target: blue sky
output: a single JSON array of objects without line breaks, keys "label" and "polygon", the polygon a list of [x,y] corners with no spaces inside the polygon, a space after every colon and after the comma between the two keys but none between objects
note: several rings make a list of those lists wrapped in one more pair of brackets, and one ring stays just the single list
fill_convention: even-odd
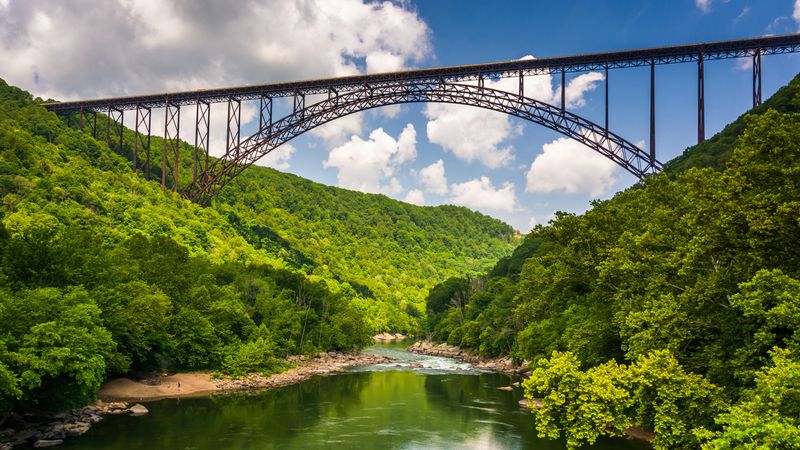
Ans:
[{"label": "blue sky", "polygon": [[[0,1],[0,59],[17,61],[15,68],[0,69],[0,77],[44,97],[70,99],[278,81],[408,68],[466,64],[533,57],[546,57],[761,36],[797,32],[800,10],[792,0],[742,1],[737,0],[508,2],[434,1],[364,4],[359,0],[292,2],[255,2],[244,11],[230,12],[219,2],[119,0],[119,5],[99,5],[88,14],[77,15],[69,1],[56,8],[42,1]],[[525,233],[533,223],[545,223],[557,210],[583,212],[593,198],[606,198],[636,182],[631,175],[588,150],[542,127],[468,107],[409,105],[343,119],[297,139],[261,162],[322,183],[375,192],[428,205],[457,203],[503,219]],[[696,141],[696,64],[657,67],[657,108],[658,158],[670,160]],[[706,63],[706,130],[709,137],[751,106],[751,72],[744,61],[729,60]],[[649,114],[649,68],[610,71],[611,129],[630,141],[647,145]],[[570,74],[567,80],[572,98],[568,108],[601,124],[603,116],[603,81],[597,74]],[[800,71],[800,55],[764,57],[763,82],[765,99]],[[552,101],[561,80],[535,76],[526,92],[537,92],[540,99]],[[245,106],[246,131],[253,129],[255,107]],[[217,149],[224,140],[224,130],[214,130]],[[87,39],[94,32],[109,39]],[[290,106],[282,103],[275,110],[286,112]]]}]

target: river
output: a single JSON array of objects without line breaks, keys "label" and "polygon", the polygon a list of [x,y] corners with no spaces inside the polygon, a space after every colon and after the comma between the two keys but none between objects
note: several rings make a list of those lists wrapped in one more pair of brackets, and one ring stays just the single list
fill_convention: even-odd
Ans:
[{"label": "river", "polygon": [[[316,377],[300,384],[253,394],[230,394],[196,398],[168,399],[147,403],[149,414],[140,417],[108,416],[82,437],[67,439],[61,448],[89,450],[118,450],[333,449],[430,449],[434,448],[485,449],[565,449],[565,442],[537,439],[530,413],[520,409],[516,403],[522,398],[522,390],[504,391],[496,389],[514,381],[504,375],[479,371],[466,364],[451,359],[412,354],[403,350],[406,345],[387,343],[367,348],[365,352],[389,355],[400,360],[399,364],[385,364],[362,367],[346,373],[324,377]],[[644,449],[644,444],[623,439],[606,439],[594,445],[592,449]],[[421,364],[422,368],[410,368],[412,362]]]}]

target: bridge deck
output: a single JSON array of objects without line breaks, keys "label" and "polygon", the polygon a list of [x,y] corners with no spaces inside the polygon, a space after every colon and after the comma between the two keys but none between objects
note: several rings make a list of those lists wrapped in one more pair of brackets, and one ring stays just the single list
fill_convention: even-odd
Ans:
[{"label": "bridge deck", "polygon": [[208,102],[224,102],[232,98],[240,100],[254,100],[263,96],[274,97],[348,92],[369,85],[400,83],[431,83],[452,82],[536,75],[566,72],[576,72],[667,64],[694,62],[701,60],[713,60],[753,56],[759,53],[763,55],[793,53],[800,51],[800,34],[641,49],[581,55],[457,66],[311,80],[159,94],[44,104],[51,111],[95,110],[104,111],[110,108],[121,110],[134,109],[138,106],[147,108],[162,107],[167,103],[174,105],[184,105],[195,104],[199,99]]}]

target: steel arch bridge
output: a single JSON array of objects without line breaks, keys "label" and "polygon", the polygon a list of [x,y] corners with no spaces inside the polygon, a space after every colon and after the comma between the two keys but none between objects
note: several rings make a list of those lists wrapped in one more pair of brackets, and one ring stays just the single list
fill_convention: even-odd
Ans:
[{"label": "steel arch bridge", "polygon": [[639,178],[661,169],[661,164],[635,145],[600,126],[579,116],[552,105],[504,91],[463,84],[403,84],[386,85],[376,88],[367,88],[332,97],[294,112],[276,122],[264,124],[259,131],[245,140],[224,158],[215,160],[204,172],[204,178],[195,181],[185,193],[191,199],[204,203],[247,167],[280,145],[318,126],[347,115],[369,109],[397,104],[426,102],[468,105],[504,113],[542,125],[583,143],[590,148],[607,157]]},{"label": "steel arch bridge", "polygon": [[[161,156],[161,180],[163,190],[167,185],[168,171],[172,172],[172,189],[178,192],[181,107],[195,106],[195,126],[192,183],[180,189],[183,195],[204,205],[248,166],[286,142],[316,127],[353,113],[390,105],[426,102],[468,105],[507,114],[547,127],[579,142],[613,161],[640,179],[661,170],[662,165],[656,158],[655,65],[695,62],[697,66],[697,119],[698,141],[704,140],[704,61],[745,57],[752,58],[753,87],[752,98],[754,107],[761,103],[761,59],[763,55],[794,53],[800,51],[800,34],[554,58],[514,61],[284,83],[95,100],[44,104],[47,108],[70,119],[77,113],[82,129],[88,119],[97,138],[97,112],[107,114],[105,138],[112,146],[112,132],[118,133],[113,144],[122,147],[124,111],[135,110],[133,170],[143,169],[146,177],[150,176],[151,154],[150,141],[153,109],[164,108],[164,138]],[[644,66],[650,67],[650,138],[648,152],[609,130],[609,70]],[[566,73],[603,70],[605,74],[605,122],[602,126],[565,109]],[[561,75],[561,103],[557,106],[526,97],[524,93],[524,77],[556,73]],[[209,143],[211,103],[227,103],[227,129],[225,154],[219,158],[209,158]],[[241,101],[259,101],[259,126],[257,133],[241,140]],[[516,93],[487,88],[484,80],[517,77],[520,83]],[[292,112],[276,121],[273,116],[273,98],[292,97]],[[306,106],[306,95],[327,95],[319,102]],[[140,151],[145,153],[144,164],[139,161]]]}]

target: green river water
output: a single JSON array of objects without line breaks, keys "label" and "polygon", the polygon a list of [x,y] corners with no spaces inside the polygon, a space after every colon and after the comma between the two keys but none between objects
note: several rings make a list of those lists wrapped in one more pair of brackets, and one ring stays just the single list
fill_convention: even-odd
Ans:
[{"label": "green river water", "polygon": [[[368,366],[347,373],[315,378],[300,384],[254,394],[222,395],[201,398],[169,399],[146,403],[149,414],[140,417],[108,416],[82,437],[67,439],[60,448],[71,449],[142,450],[381,449],[451,449],[565,449],[565,442],[537,439],[530,413],[519,409],[517,402],[523,397],[521,388],[510,392],[496,389],[515,381],[503,375],[478,371],[468,365],[450,359],[417,355],[406,352],[397,344],[385,344],[367,348],[367,352],[390,355],[402,360],[399,364]],[[643,444],[623,439],[597,442],[591,449],[644,449]],[[424,365],[422,369],[412,369],[407,365],[412,360]]]}]

